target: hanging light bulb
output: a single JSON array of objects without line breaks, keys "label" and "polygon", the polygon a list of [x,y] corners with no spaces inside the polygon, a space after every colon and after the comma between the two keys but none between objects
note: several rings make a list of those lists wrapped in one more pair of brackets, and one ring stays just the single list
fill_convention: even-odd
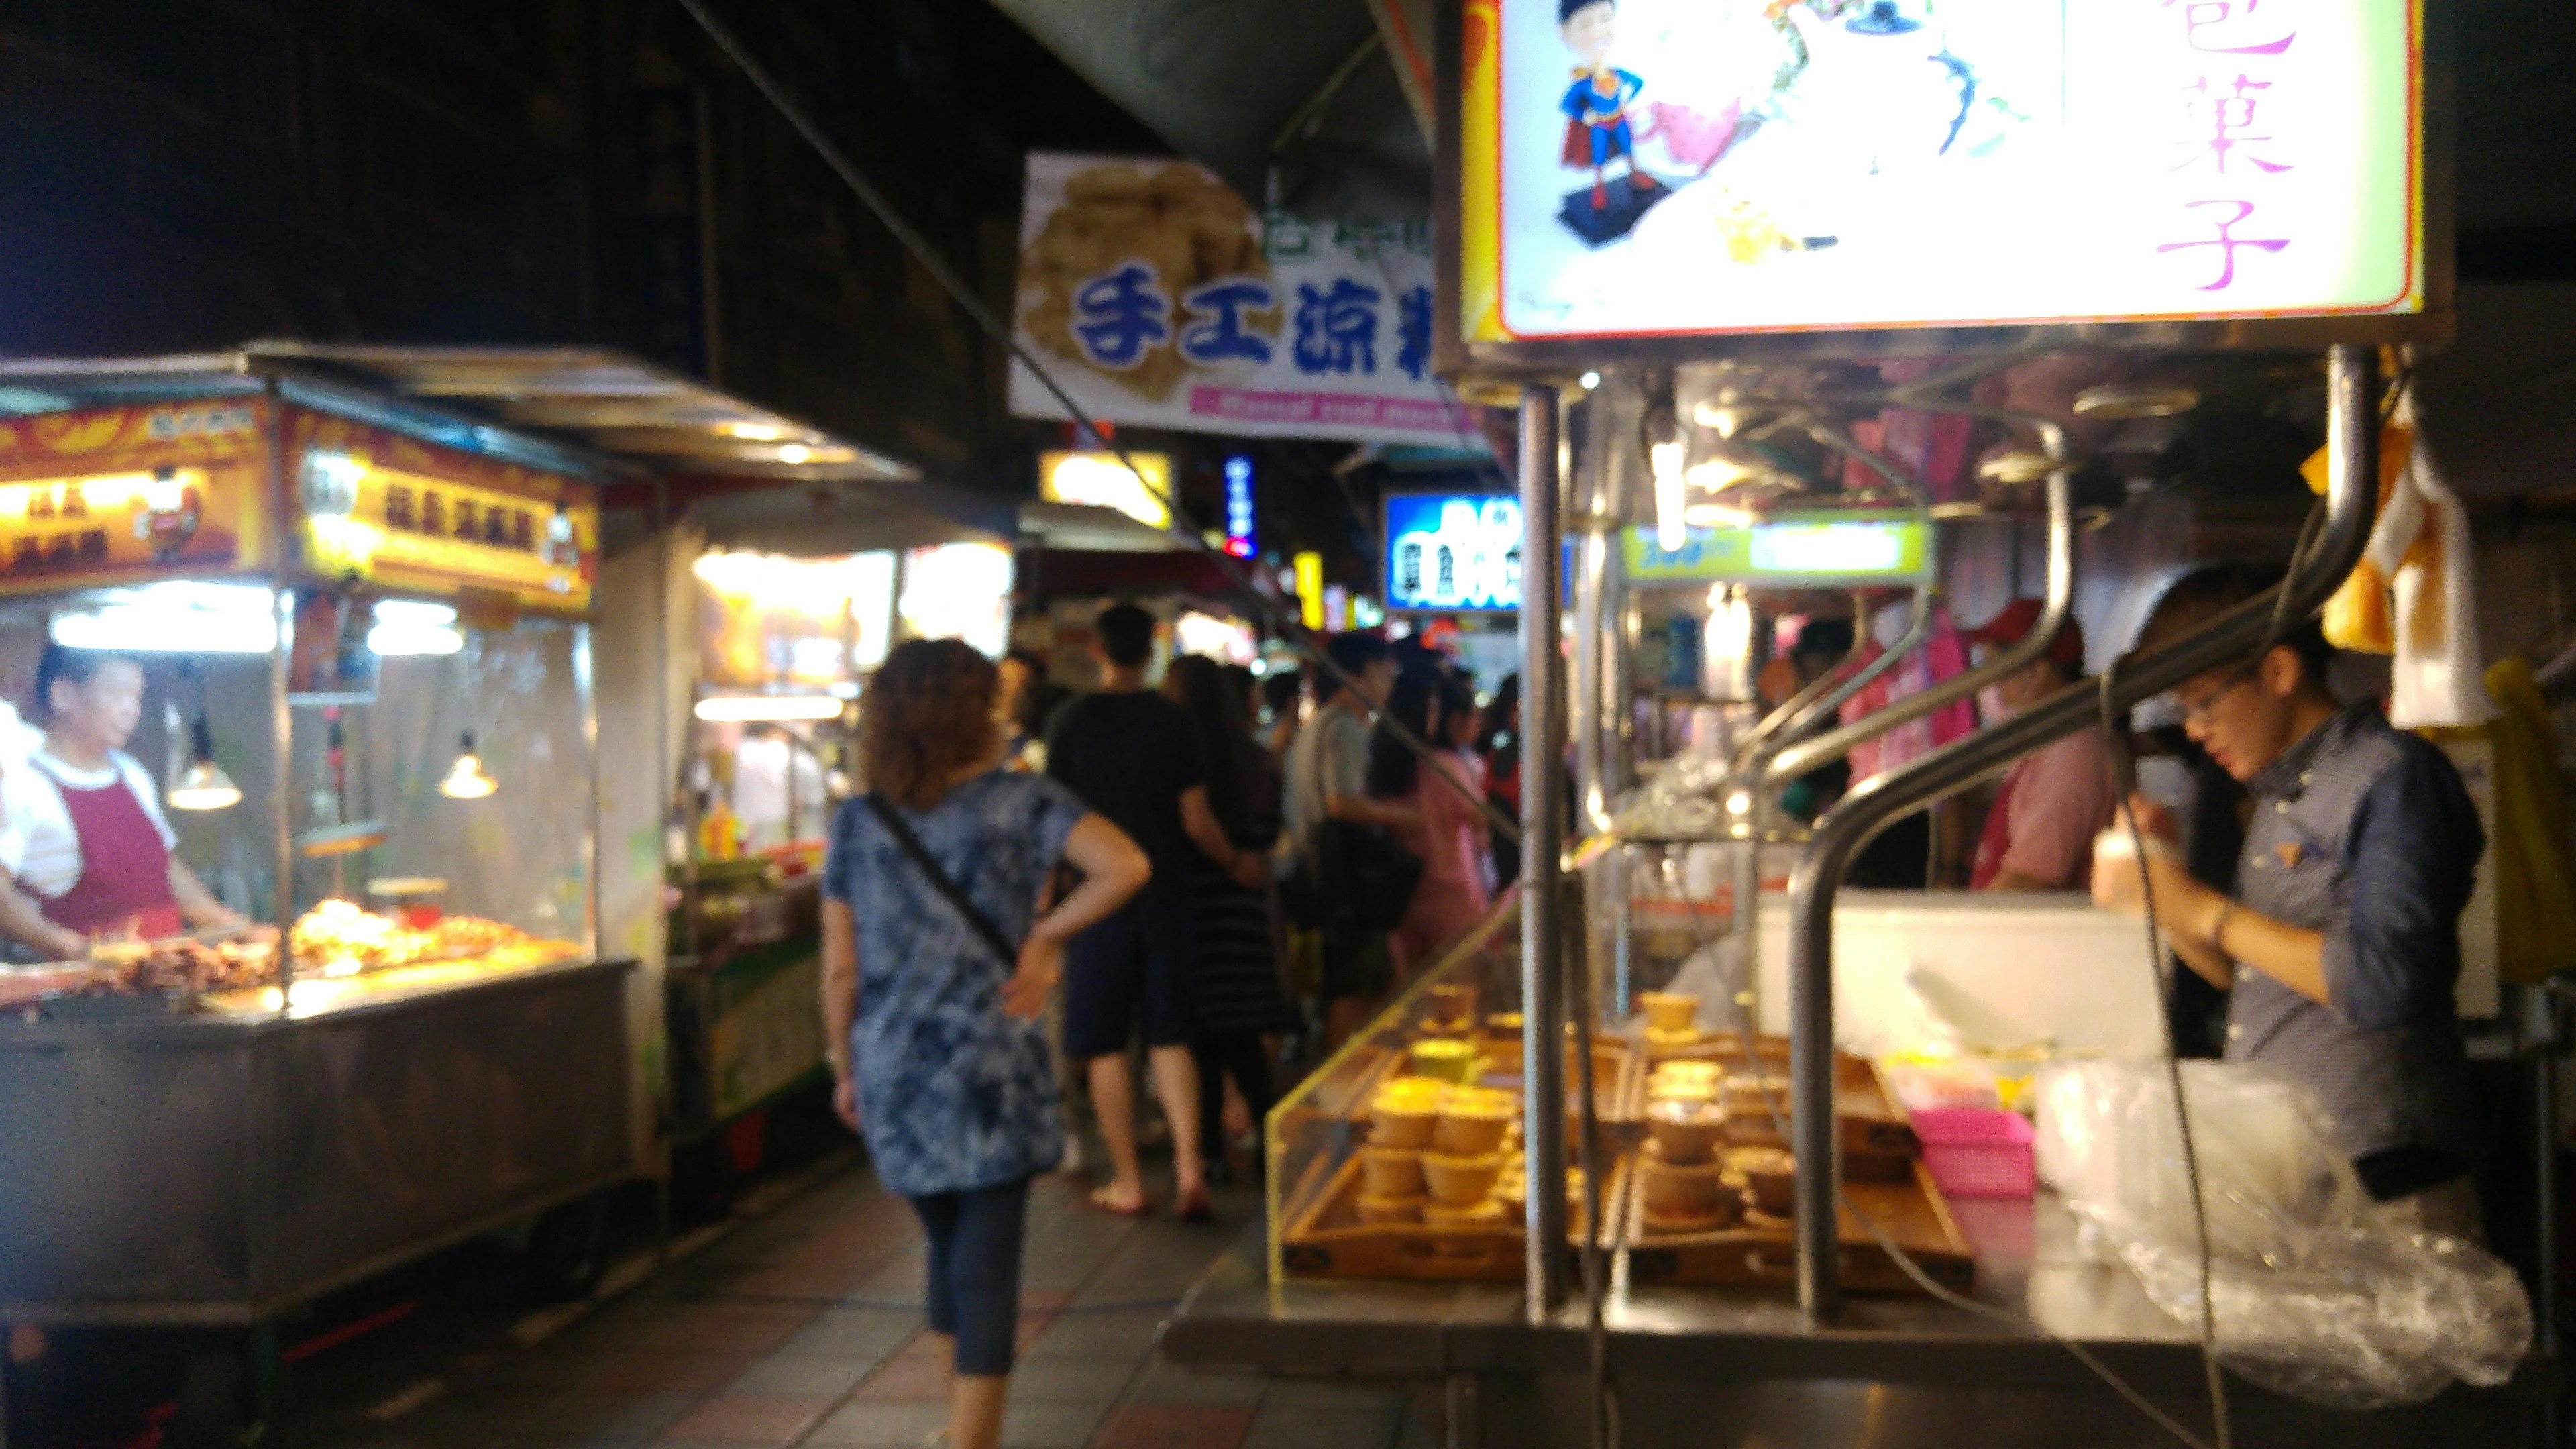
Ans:
[{"label": "hanging light bulb", "polygon": [[497,792],[498,783],[485,769],[478,752],[474,733],[466,730],[461,737],[460,752],[447,775],[443,778],[438,788],[442,795],[452,799],[467,800],[488,798]]},{"label": "hanging light bulb", "polygon": [[186,811],[214,811],[229,808],[241,802],[242,793],[238,786],[212,758],[211,729],[208,717],[200,712],[191,725],[192,761],[165,796],[171,808]]}]

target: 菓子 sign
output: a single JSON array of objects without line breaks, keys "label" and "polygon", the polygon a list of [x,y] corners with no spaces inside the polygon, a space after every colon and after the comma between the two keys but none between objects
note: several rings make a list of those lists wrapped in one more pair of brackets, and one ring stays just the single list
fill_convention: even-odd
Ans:
[{"label": "\u83d3\u5b50 sign", "polygon": [[[1014,326],[1018,337],[1086,413],[1116,423],[1220,433],[1483,448],[1473,424],[1433,374],[1433,268],[1427,223],[1310,222],[1283,215],[1259,216],[1212,174],[1192,163],[1033,153],[1028,162]],[[1025,366],[1013,363],[1009,400],[1018,415],[1061,419],[1065,410]]]},{"label": "\u83d3\u5b50 sign", "polygon": [[2040,325],[2391,317],[2427,310],[2420,0],[1750,0],[1466,0],[1460,35],[1459,326],[1468,343]]}]

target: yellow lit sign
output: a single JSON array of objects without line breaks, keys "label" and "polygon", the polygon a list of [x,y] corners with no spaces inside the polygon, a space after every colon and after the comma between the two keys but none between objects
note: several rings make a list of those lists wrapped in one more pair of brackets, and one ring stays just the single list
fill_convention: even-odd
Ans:
[{"label": "yellow lit sign", "polygon": [[1300,552],[1293,556],[1293,566],[1302,622],[1309,630],[1321,630],[1324,625],[1324,586],[1321,554],[1314,552]]},{"label": "yellow lit sign", "polygon": [[365,453],[309,449],[300,468],[305,513],[306,563],[314,572],[329,577],[451,590],[470,586],[507,593],[528,604],[579,611],[589,607],[599,533],[596,507],[555,502],[375,465]]},{"label": "yellow lit sign", "polygon": [[1136,466],[1132,472],[1113,454],[1093,452],[1046,452],[1040,457],[1040,497],[1047,502],[1109,508],[1157,530],[1171,527],[1172,465],[1168,455],[1136,451],[1125,454]]},{"label": "yellow lit sign", "polygon": [[701,677],[706,684],[747,689],[785,684],[822,687],[848,682],[882,664],[890,648],[896,576],[896,555],[880,551],[824,560],[717,550],[700,556],[693,567],[703,590],[699,627]]},{"label": "yellow lit sign", "polygon": [[206,469],[166,467],[143,471],[0,484],[0,572],[13,580],[44,580],[57,584],[112,575],[147,575],[160,569],[231,564],[240,557],[240,500],[231,488],[218,488]]}]

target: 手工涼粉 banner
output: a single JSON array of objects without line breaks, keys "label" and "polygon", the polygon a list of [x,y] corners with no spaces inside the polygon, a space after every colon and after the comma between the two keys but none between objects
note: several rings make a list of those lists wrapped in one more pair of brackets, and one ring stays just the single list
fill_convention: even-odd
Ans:
[{"label": "\u624b\u5de5\u6dbc\u7c89 banner", "polygon": [[[1472,422],[1432,370],[1434,312],[1431,237],[1427,223],[1326,222],[1257,213],[1212,174],[1193,163],[1036,153],[1029,156],[1014,323],[1018,339],[1085,413],[1108,422],[1246,436],[1300,437],[1483,449]],[[1026,366],[1013,363],[1011,409],[1022,416],[1062,418],[1066,410]]]}]

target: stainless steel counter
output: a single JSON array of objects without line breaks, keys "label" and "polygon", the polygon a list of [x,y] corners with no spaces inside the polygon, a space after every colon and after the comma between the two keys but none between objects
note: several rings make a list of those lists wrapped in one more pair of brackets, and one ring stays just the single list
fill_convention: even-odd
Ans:
[{"label": "stainless steel counter", "polygon": [[0,1024],[0,1322],[75,1324],[246,1324],[417,1255],[632,1175],[625,961],[568,963],[414,992],[364,995],[323,1009]]},{"label": "stainless steel counter", "polygon": [[[1616,1284],[1605,1310],[1609,1369],[1629,1407],[1630,1449],[1665,1443],[1844,1442],[1842,1432],[1804,1433],[1851,1417],[1854,1394],[1876,1406],[1861,1416],[1879,1427],[1850,1442],[1954,1444],[1972,1427],[1979,1444],[2176,1442],[2114,1396],[2077,1358],[2039,1333],[1927,1300],[1854,1297],[1831,1326],[1809,1324],[1788,1295],[1673,1288],[1627,1289]],[[1162,1353],[1181,1365],[1299,1374],[1441,1381],[1450,1385],[1452,1407],[1482,1405],[1457,1446],[1582,1442],[1579,1413],[1569,1418],[1563,1399],[1581,1394],[1589,1354],[1580,1297],[1537,1328],[1527,1323],[1519,1286],[1330,1282],[1267,1284],[1263,1234],[1256,1225],[1193,1289],[1161,1332]],[[2022,1314],[2077,1342],[2184,1423],[2205,1427],[2209,1421],[2199,1353],[2191,1331],[2155,1308],[2126,1269],[2083,1261],[2076,1252],[2076,1219],[2051,1197],[1952,1204],[1977,1258],[1976,1299]],[[2238,1385],[2230,1400],[2243,1426],[2283,1433],[2335,1432],[2339,1445],[2535,1443],[2553,1373],[2536,1364],[2512,1384],[2489,1392],[2456,1390],[2425,1407],[2362,1416],[2319,1410]]]}]

